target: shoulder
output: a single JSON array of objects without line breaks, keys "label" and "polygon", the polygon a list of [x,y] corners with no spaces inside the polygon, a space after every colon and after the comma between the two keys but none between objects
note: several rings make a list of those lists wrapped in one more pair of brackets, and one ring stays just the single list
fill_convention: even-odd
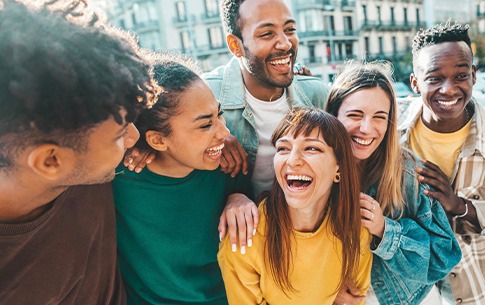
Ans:
[{"label": "shoulder", "polygon": [[[293,82],[298,85],[307,90],[309,89],[315,92],[328,92],[329,89],[327,85],[320,79],[316,77],[311,76],[295,75]],[[307,92],[310,93],[312,92]]]}]

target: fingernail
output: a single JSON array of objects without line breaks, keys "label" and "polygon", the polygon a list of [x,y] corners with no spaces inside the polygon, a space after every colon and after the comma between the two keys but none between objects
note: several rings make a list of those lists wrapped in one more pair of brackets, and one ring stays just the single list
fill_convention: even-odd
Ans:
[{"label": "fingernail", "polygon": [[140,173],[141,171],[141,169],[140,168],[136,168],[135,171],[136,173]]},{"label": "fingernail", "polygon": [[257,230],[255,229],[253,229],[253,236],[256,234]]},{"label": "fingernail", "polygon": [[222,234],[223,233],[219,232],[219,240],[222,241]]},{"label": "fingernail", "polygon": [[246,249],[245,246],[242,246],[240,250],[241,252],[241,254],[245,254],[246,253]]},{"label": "fingernail", "polygon": [[247,175],[248,173],[247,169],[245,172],[244,170],[244,175]]},{"label": "fingernail", "polygon": [[127,168],[131,171],[135,170],[134,169],[134,166],[131,165]]},{"label": "fingernail", "polygon": [[149,164],[154,160],[150,159],[149,159],[145,162],[148,164]]},{"label": "fingernail", "polygon": [[237,251],[237,247],[236,244],[232,244],[232,252],[236,252]]},{"label": "fingernail", "polygon": [[248,247],[252,247],[252,239],[249,239],[248,242]]}]

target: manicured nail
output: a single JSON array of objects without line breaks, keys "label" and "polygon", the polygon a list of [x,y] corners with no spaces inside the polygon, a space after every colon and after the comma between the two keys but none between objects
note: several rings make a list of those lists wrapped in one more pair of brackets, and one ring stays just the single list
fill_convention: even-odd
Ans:
[{"label": "manicured nail", "polygon": [[219,240],[222,241],[222,234],[223,233],[219,232]]},{"label": "manicured nail", "polygon": [[249,239],[248,242],[248,247],[252,247],[252,239]]},{"label": "manicured nail", "polygon": [[237,247],[236,244],[232,244],[232,252],[236,252],[237,251]]},{"label": "manicured nail", "polygon": [[246,249],[245,246],[242,246],[240,250],[241,252],[241,254],[245,254],[246,253]]},{"label": "manicured nail", "polygon": [[133,165],[129,165],[128,169],[131,171],[135,170],[134,169],[134,166]]},{"label": "manicured nail", "polygon": [[153,160],[152,159],[148,159],[146,162],[146,164],[148,164],[152,163]]},{"label": "manicured nail", "polygon": [[257,230],[255,229],[253,229],[253,237],[255,235]]},{"label": "manicured nail", "polygon": [[136,168],[135,171],[136,173],[140,173],[142,169],[138,168]]}]

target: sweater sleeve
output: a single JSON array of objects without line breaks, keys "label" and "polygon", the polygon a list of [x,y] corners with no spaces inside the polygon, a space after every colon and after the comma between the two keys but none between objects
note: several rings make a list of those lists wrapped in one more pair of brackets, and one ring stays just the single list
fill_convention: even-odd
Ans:
[{"label": "sweater sleeve", "polygon": [[259,304],[266,305],[260,285],[260,274],[258,269],[256,260],[260,252],[255,244],[245,255],[238,252],[232,252],[229,240],[227,237],[221,242],[218,254],[218,260],[225,286],[229,304],[232,305],[254,305]]},{"label": "sweater sleeve", "polygon": [[[356,279],[355,281],[361,292],[361,295],[366,295],[367,291],[370,286],[371,270],[372,264],[372,260],[373,256],[369,246],[371,238],[371,234],[369,232],[366,228],[362,228],[361,239],[361,253],[357,273]],[[365,304],[365,300],[364,302],[358,304]]]},{"label": "sweater sleeve", "polygon": [[405,278],[425,284],[432,284],[446,276],[461,259],[461,251],[449,224],[445,213],[440,203],[427,197],[423,192],[424,186],[419,183],[418,192],[415,202],[408,203],[412,208],[412,215],[395,220],[388,217],[385,218],[385,229],[383,237],[377,247],[370,247],[374,254],[382,258],[383,262],[389,269]]}]

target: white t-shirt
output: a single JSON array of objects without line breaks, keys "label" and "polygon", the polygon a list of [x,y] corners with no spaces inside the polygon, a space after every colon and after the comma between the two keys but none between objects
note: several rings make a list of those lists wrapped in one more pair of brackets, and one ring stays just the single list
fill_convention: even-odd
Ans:
[{"label": "white t-shirt", "polygon": [[288,112],[289,108],[289,104],[286,97],[286,89],[282,96],[276,100],[271,102],[259,100],[251,95],[246,88],[246,100],[253,114],[256,125],[256,129],[259,142],[252,180],[254,191],[256,196],[260,194],[263,191],[272,189],[271,188],[274,178],[273,158],[275,154],[275,149],[270,142],[272,134],[280,122]]}]

